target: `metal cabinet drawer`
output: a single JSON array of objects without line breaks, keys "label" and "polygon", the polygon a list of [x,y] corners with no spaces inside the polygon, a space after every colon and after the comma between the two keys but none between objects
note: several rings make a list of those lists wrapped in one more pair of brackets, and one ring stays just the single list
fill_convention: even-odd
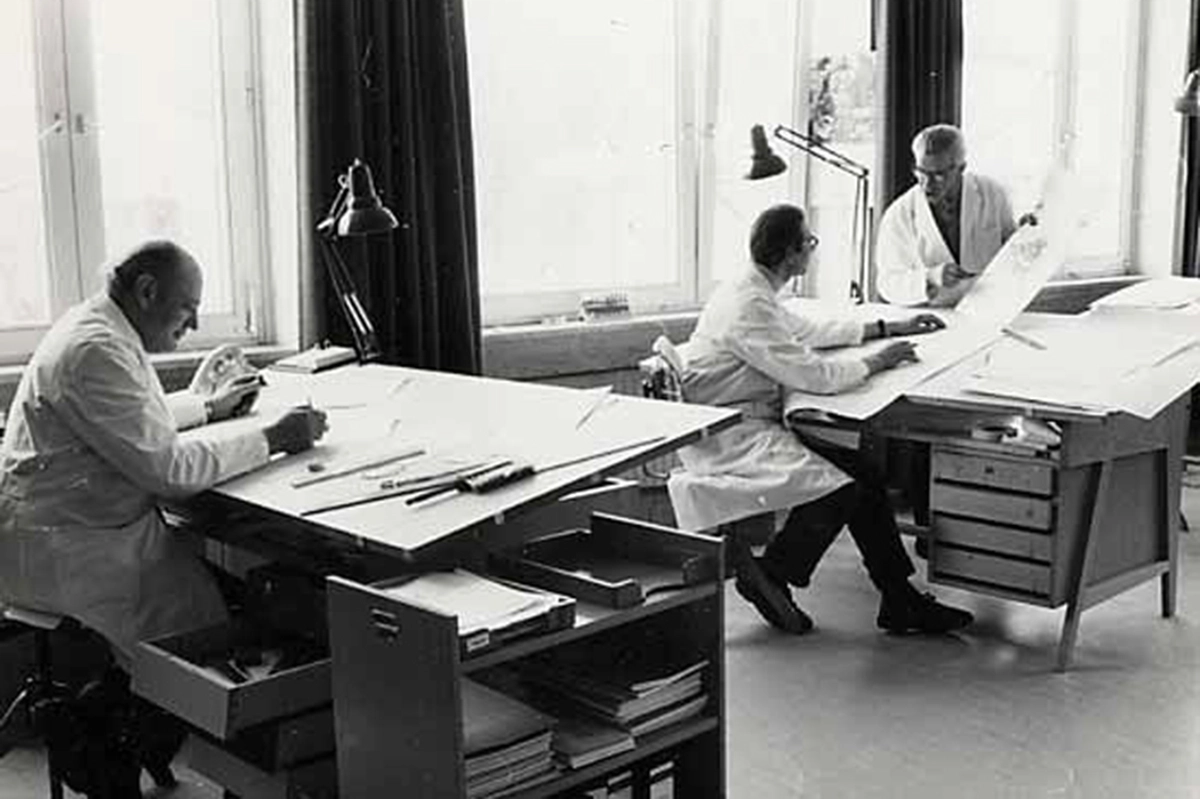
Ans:
[{"label": "metal cabinet drawer", "polygon": [[938,482],[934,481],[930,490],[930,509],[935,512],[942,512],[982,520],[1048,531],[1053,526],[1054,506],[1050,499],[1017,494],[1011,494]]},{"label": "metal cabinet drawer", "polygon": [[998,489],[1010,490],[1046,496],[1052,495],[1054,490],[1054,468],[1049,464],[1030,461],[1008,460],[986,456],[969,454],[935,447],[932,460],[932,479],[972,484]]},{"label": "metal cabinet drawer", "polygon": [[948,546],[935,545],[930,554],[930,571],[933,581],[958,579],[985,583],[1044,597],[1050,595],[1052,574],[1049,565],[980,553]]},{"label": "metal cabinet drawer", "polygon": [[966,519],[935,514],[932,521],[933,535],[939,544],[964,546],[999,554],[1049,562],[1053,555],[1053,538],[1049,533],[1017,528],[1013,528]]}]

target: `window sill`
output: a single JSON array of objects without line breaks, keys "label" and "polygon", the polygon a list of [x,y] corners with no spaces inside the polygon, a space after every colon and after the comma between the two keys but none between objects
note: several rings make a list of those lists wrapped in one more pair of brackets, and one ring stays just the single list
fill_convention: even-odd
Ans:
[{"label": "window sill", "polygon": [[698,316],[698,311],[640,315],[600,321],[576,321],[489,327],[483,331],[484,373],[489,376],[511,379],[534,379],[630,369],[648,355],[653,341],[660,335],[667,335],[672,341],[682,342],[689,336]]},{"label": "window sill", "polygon": [[[152,356],[152,361],[160,375],[164,387],[169,391],[180,387],[184,384],[209,350],[194,350]],[[0,421],[7,410],[25,367],[24,363],[0,366]],[[294,348],[277,345],[255,345],[242,348],[251,362],[259,368],[280,358],[295,352]]]}]

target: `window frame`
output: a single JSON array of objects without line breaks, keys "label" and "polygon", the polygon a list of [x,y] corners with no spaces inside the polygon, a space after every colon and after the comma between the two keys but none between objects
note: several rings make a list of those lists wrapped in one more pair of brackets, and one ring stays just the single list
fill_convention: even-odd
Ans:
[{"label": "window frame", "polygon": [[[42,187],[49,323],[0,328],[0,365],[26,362],[51,324],[69,308],[104,288],[104,266],[121,253],[105,253],[103,201],[91,37],[92,4],[87,0],[29,1],[33,10],[33,54],[36,64],[36,123],[39,134],[39,169]],[[201,313],[200,328],[185,341],[189,350],[205,349],[218,343],[257,344],[271,339],[265,293],[270,265],[266,208],[268,189],[261,97],[260,24],[258,5],[232,0],[212,0],[217,23],[223,141],[218,143],[224,168],[220,177],[222,246],[230,269],[230,310],[224,313]]]}]

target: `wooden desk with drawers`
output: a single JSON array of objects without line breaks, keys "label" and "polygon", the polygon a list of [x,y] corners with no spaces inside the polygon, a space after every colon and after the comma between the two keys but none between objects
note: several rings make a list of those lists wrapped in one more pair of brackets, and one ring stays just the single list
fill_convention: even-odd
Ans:
[{"label": "wooden desk with drawers", "polygon": [[[928,443],[931,450],[929,493],[930,517],[928,579],[933,582],[1052,608],[1067,606],[1057,657],[1058,670],[1069,667],[1082,611],[1147,580],[1161,578],[1161,615],[1171,617],[1175,609],[1182,468],[1190,405],[1189,392],[1182,393],[1154,418],[1146,420],[1124,413],[1084,410],[1008,400],[966,393],[960,387],[965,368],[957,367],[912,390],[870,422],[871,428],[887,436]],[[979,421],[1016,413],[1055,423],[1061,430],[1061,446],[1046,451],[975,440],[968,433]]]}]

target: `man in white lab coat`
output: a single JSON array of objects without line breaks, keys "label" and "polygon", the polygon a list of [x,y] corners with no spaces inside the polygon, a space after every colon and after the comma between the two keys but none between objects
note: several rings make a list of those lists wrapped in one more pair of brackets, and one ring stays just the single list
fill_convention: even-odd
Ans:
[{"label": "man in white lab coat", "polygon": [[1016,229],[1010,202],[1003,186],[990,178],[966,172],[966,149],[961,132],[955,126],[941,124],[922,129],[912,140],[916,184],[890,204],[880,222],[876,245],[876,290],[885,301],[899,304],[950,307],[957,303]]},{"label": "man in white lab coat", "polygon": [[137,641],[221,621],[227,614],[213,578],[185,534],[165,524],[157,500],[193,495],[223,480],[266,464],[272,452],[299,452],[310,447],[327,429],[323,412],[296,408],[268,426],[231,433],[215,428],[208,434],[182,439],[177,431],[226,418],[249,408],[258,383],[235,383],[208,397],[189,391],[165,394],[148,354],[174,350],[183,336],[196,326],[202,290],[201,269],[189,254],[170,242],[151,242],[136,250],[113,269],[107,290],[72,308],[45,335],[25,370],[10,409],[0,454],[0,602],[72,616],[110,641],[120,662],[127,662]]},{"label": "man in white lab coat", "polygon": [[783,422],[782,395],[784,388],[826,394],[851,390],[876,373],[916,358],[914,343],[902,339],[865,358],[833,358],[818,349],[859,344],[868,339],[926,333],[945,326],[934,314],[921,314],[900,322],[812,321],[792,315],[779,301],[776,293],[792,278],[804,273],[817,240],[809,230],[802,209],[782,204],[763,212],[753,226],[750,241],[751,261],[741,275],[720,285],[707,303],[688,342],[681,346],[683,393],[688,402],[739,407],[746,418],[734,428],[679,451],[685,471],[671,478],[668,486],[679,526],[697,531],[768,511],[791,508],[787,521],[758,559],[736,540],[731,542],[737,589],[775,627],[798,635],[809,631],[814,623],[795,603],[789,586],[807,587],[819,561],[843,526],[848,525],[870,576],[882,596],[877,625],[893,632],[944,632],[964,627],[973,620],[969,613],[942,605],[909,584],[914,569],[903,547],[882,482],[859,465],[856,453],[802,440]]}]

